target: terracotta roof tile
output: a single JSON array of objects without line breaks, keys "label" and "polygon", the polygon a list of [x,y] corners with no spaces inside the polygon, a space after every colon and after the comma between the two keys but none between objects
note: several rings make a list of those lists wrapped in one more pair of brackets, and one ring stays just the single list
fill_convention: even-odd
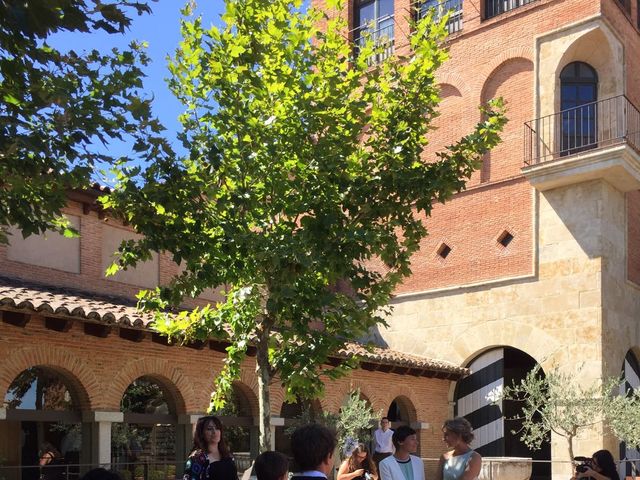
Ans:
[{"label": "terracotta roof tile", "polygon": [[[149,328],[153,319],[152,315],[138,312],[135,302],[130,299],[102,295],[65,288],[54,287],[0,276],[0,307],[73,317],[96,322],[135,328]],[[392,367],[410,368],[422,375],[457,379],[468,375],[469,371],[452,363],[404,353],[381,347],[367,348],[358,343],[350,342],[346,347],[338,352],[337,357],[345,358],[357,355],[365,362]]]}]

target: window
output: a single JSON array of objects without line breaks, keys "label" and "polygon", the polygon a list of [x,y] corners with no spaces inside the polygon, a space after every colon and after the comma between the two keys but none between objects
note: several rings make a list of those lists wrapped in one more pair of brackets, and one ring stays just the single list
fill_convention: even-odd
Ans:
[{"label": "window", "polygon": [[506,12],[525,5],[533,2],[535,0],[485,0],[485,19],[489,19]]},{"label": "window", "polygon": [[597,120],[597,90],[598,80],[596,71],[590,66],[583,62],[573,62],[565,67],[560,74],[561,86],[561,121],[560,154],[567,155],[579,152],[596,146]]},{"label": "window", "polygon": [[354,13],[355,17],[354,41],[357,48],[363,46],[368,39],[374,41],[376,45],[381,47],[382,51],[376,54],[376,58],[372,59],[372,64],[388,58],[393,53],[394,39],[394,0],[356,0]]},{"label": "window", "polygon": [[425,0],[420,2],[417,8],[417,18],[421,19],[429,12],[430,8],[435,10],[435,18],[438,19],[446,13],[450,11],[450,15],[447,27],[450,34],[458,31],[462,29],[463,0]]}]

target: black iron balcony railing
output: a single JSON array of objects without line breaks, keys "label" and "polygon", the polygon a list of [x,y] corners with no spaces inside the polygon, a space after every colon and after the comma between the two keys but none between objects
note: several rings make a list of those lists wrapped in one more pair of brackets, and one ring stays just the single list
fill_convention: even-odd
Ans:
[{"label": "black iron balcony railing", "polygon": [[588,150],[607,147],[619,144],[627,144],[640,153],[640,111],[624,95],[586,104],[533,120],[524,123],[524,152],[526,165],[533,165],[559,159],[563,157],[580,153]]},{"label": "black iron balcony railing", "polygon": [[392,15],[378,20],[378,28],[374,29],[371,25],[367,25],[361,26],[352,31],[356,50],[357,55],[368,40],[372,41],[376,48],[376,52],[368,60],[370,64],[375,64],[383,61],[391,56],[394,51],[394,18]]},{"label": "black iron balcony railing", "polygon": [[445,0],[441,1],[433,0],[421,0],[415,6],[418,20],[422,18],[432,9],[435,11],[435,18],[439,19],[447,13],[451,13],[447,22],[447,28],[450,35],[463,29],[463,0]]},{"label": "black iron balcony railing", "polygon": [[530,3],[534,2],[536,0],[485,0],[485,12],[484,18],[489,19],[501,14],[515,9]]}]

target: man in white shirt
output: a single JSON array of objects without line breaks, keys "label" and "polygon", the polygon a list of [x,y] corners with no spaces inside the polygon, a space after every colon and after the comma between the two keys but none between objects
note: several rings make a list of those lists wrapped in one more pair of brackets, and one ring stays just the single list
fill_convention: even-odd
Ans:
[{"label": "man in white shirt", "polygon": [[393,444],[395,448],[395,453],[381,461],[379,467],[379,472],[380,480],[425,480],[424,471],[424,465],[422,459],[411,454],[417,451],[418,444],[416,431],[407,426],[400,426],[393,434]]},{"label": "man in white shirt", "polygon": [[380,461],[392,454],[394,450],[392,438],[394,432],[390,428],[390,422],[387,417],[383,417],[380,422],[380,427],[374,433],[374,442],[375,442],[373,459],[378,468]]}]

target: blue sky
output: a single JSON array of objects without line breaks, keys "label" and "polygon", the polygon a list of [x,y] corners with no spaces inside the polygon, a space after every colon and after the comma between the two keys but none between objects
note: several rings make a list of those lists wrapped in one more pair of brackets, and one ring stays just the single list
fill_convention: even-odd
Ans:
[{"label": "blue sky", "polygon": [[[153,14],[138,16],[133,13],[131,29],[122,35],[95,33],[86,34],[76,33],[59,34],[50,40],[54,46],[62,50],[74,49],[78,52],[95,48],[104,51],[109,50],[114,47],[124,48],[133,40],[149,42],[147,52],[152,61],[146,70],[147,77],[144,83],[145,91],[154,97],[154,112],[167,129],[167,135],[172,141],[181,127],[177,119],[183,108],[169,90],[165,80],[169,75],[167,67],[167,55],[172,55],[181,40],[179,23],[181,16],[180,11],[186,2],[182,0],[158,0],[157,2],[149,1]],[[222,25],[220,17],[224,10],[224,0],[198,0],[197,12],[203,15],[203,25],[213,24]],[[115,146],[111,149],[126,150],[125,146]]]}]

